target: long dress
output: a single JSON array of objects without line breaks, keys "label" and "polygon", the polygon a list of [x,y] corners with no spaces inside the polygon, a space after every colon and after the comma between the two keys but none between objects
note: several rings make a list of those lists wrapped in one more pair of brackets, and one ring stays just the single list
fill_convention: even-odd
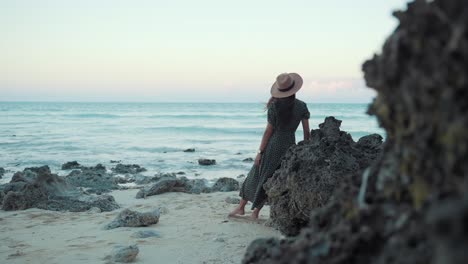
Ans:
[{"label": "long dress", "polygon": [[252,202],[252,209],[257,208],[262,208],[267,198],[263,185],[273,174],[280,166],[282,158],[288,149],[295,144],[295,133],[302,119],[309,119],[310,115],[306,104],[296,98],[292,110],[291,119],[288,124],[281,124],[278,115],[276,106],[273,103],[268,109],[268,121],[273,127],[273,132],[269,140],[262,156],[261,161],[259,166],[253,165],[240,190],[240,196],[245,200]]}]

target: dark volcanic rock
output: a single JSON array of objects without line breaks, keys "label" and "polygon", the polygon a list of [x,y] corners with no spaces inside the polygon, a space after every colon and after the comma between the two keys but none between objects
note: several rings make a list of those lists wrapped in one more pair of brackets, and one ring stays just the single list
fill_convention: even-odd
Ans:
[{"label": "dark volcanic rock", "polygon": [[129,165],[121,164],[117,164],[115,168],[111,168],[114,173],[123,174],[135,174],[146,171],[146,169],[136,164]]},{"label": "dark volcanic rock", "polygon": [[108,192],[114,189],[118,189],[117,179],[112,176],[113,175],[108,174],[106,168],[100,164],[99,164],[94,167],[86,167],[82,166],[80,170],[74,170],[69,173],[66,177],[67,181],[71,184],[78,187],[83,187],[90,188],[96,192]]},{"label": "dark volcanic rock", "polygon": [[4,168],[0,167],[0,180],[2,178],[5,173],[6,172]]},{"label": "dark volcanic rock", "polygon": [[347,178],[360,177],[364,170],[376,159],[380,152],[382,143],[382,137],[378,135],[373,135],[363,138],[359,141],[367,144],[356,144],[348,133],[339,130],[341,122],[333,117],[327,117],[324,123],[319,125],[320,129],[312,130],[311,140],[292,147],[287,152],[281,166],[264,186],[268,196],[271,207],[270,212],[273,223],[284,233],[288,235],[297,235],[300,229],[308,224],[311,211],[326,204],[337,187]]},{"label": "dark volcanic rock", "polygon": [[[430,1],[416,0],[408,4],[407,11],[394,13],[400,24],[385,43],[381,54],[366,62],[363,67],[367,85],[374,88],[378,93],[368,112],[376,116],[381,126],[386,130],[387,138],[382,154],[361,179],[352,177],[339,186],[325,205],[311,212],[308,226],[297,237],[252,247],[242,263],[409,263],[466,263],[468,246],[467,233],[468,152],[468,5],[465,0],[438,0]],[[326,249],[328,243],[330,250],[323,250],[318,258],[314,251],[317,247]],[[369,145],[373,139],[365,139],[357,145]]]},{"label": "dark volcanic rock", "polygon": [[215,183],[212,188],[212,192],[223,192],[238,191],[239,189],[239,182],[236,180],[232,178],[223,177],[223,178],[218,179]]},{"label": "dark volcanic rock", "polygon": [[82,166],[76,161],[70,161],[72,162],[67,162],[63,164],[62,163],[61,169],[63,170],[78,169]]},{"label": "dark volcanic rock", "polygon": [[21,172],[15,174],[16,181],[10,183],[2,186],[2,190],[5,194],[3,198],[2,210],[22,210],[34,207],[42,209],[58,211],[64,210],[73,211],[86,211],[93,207],[97,207],[102,211],[110,211],[119,208],[113,197],[109,195],[95,196],[97,195],[87,195],[68,183],[65,178],[59,176],[51,173],[47,166],[35,168],[28,168]]},{"label": "dark volcanic rock", "polygon": [[115,219],[104,228],[107,229],[112,229],[120,227],[136,227],[149,226],[155,224],[159,222],[160,214],[159,208],[150,212],[146,212],[142,213],[134,211],[128,209],[124,209],[123,211],[119,213]]},{"label": "dark volcanic rock", "polygon": [[187,148],[189,149],[185,149],[184,152],[195,152],[195,149],[193,148]]},{"label": "dark volcanic rock", "polygon": [[216,164],[216,160],[212,159],[199,159],[198,161],[199,165],[207,166],[214,165]]}]

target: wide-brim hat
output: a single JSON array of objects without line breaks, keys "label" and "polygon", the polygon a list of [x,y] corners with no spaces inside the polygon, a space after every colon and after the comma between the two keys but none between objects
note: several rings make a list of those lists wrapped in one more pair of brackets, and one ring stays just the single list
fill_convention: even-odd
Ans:
[{"label": "wide-brim hat", "polygon": [[290,96],[298,92],[301,88],[303,84],[303,80],[301,76],[299,74],[295,73],[283,73],[279,75],[278,75],[276,79],[276,82],[272,85],[271,89],[271,93],[272,97],[279,98],[289,97]]}]

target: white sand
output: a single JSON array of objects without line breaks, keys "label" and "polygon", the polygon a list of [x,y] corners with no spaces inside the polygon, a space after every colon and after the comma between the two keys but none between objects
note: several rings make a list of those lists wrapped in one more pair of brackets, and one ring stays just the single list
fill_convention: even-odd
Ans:
[{"label": "white sand", "polygon": [[[143,199],[134,199],[137,190],[124,190],[111,193],[122,207],[140,211],[147,211],[163,206],[168,210],[162,214],[159,223],[150,227],[120,228],[109,230],[103,230],[103,226],[112,221],[121,210],[99,213],[82,212],[78,213],[66,212],[56,212],[37,209],[10,212],[0,211],[0,263],[105,263],[104,257],[110,253],[115,245],[128,245],[137,243],[140,251],[135,263],[240,263],[247,247],[257,237],[280,237],[280,233],[264,224],[270,212],[267,206],[261,211],[260,224],[245,219],[227,218],[227,214],[236,206],[223,201],[227,196],[236,197],[239,192],[202,194],[196,195],[181,193],[168,193]],[[140,230],[154,230],[159,232],[162,236],[142,239],[133,238],[132,234]]]}]

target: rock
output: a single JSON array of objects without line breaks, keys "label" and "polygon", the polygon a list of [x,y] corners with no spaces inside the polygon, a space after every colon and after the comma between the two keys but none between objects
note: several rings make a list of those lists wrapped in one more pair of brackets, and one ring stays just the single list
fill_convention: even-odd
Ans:
[{"label": "rock", "polygon": [[239,179],[241,179],[247,177],[243,174],[241,174],[236,177]]},{"label": "rock", "polygon": [[[436,0],[430,1],[416,0],[408,4],[407,10],[395,12],[400,24],[387,39],[380,55],[376,55],[363,65],[367,85],[377,90],[377,96],[369,108],[369,113],[376,116],[380,125],[386,130],[387,137],[382,153],[360,177],[345,177],[324,205],[311,211],[306,225],[297,236],[282,240],[273,239],[270,243],[252,244],[244,258],[243,263],[434,263],[465,263],[467,255],[466,225],[468,182],[468,109],[467,105],[468,67],[467,3],[463,0]],[[356,145],[360,148],[373,149],[375,137],[361,139]],[[309,151],[310,159],[292,166],[300,170],[313,160],[314,151]],[[318,142],[319,133],[311,133],[312,141]],[[340,134],[335,129],[326,134]],[[333,150],[336,145],[330,144],[329,148]],[[288,203],[284,201],[283,206],[288,208]]]},{"label": "rock", "polygon": [[436,258],[433,263],[438,264],[443,264],[447,263],[460,264],[466,263],[468,256],[467,248],[468,244],[467,228],[468,226],[467,218],[468,214],[468,197],[466,194],[465,197],[461,199],[449,199],[435,204],[430,208],[426,217],[426,221],[431,239],[435,242]]},{"label": "rock", "polygon": [[105,195],[99,196],[86,194],[77,188],[68,183],[65,178],[51,173],[47,166],[33,168],[27,168],[22,172],[17,172],[10,183],[2,186],[1,188],[4,193],[2,208],[4,210],[22,210],[30,208],[37,208],[56,211],[86,211],[93,207],[97,207],[102,211],[111,211],[119,208],[113,197],[109,195]]},{"label": "rock", "polygon": [[175,174],[179,175],[185,175],[186,173],[182,171],[180,171]]},{"label": "rock", "polygon": [[226,203],[233,204],[239,204],[240,202],[240,198],[234,197],[227,197],[225,200]]},{"label": "rock", "polygon": [[223,192],[238,191],[239,189],[239,182],[236,180],[232,178],[222,177],[224,178],[219,178],[215,183],[212,188],[212,192]]},{"label": "rock", "polygon": [[62,163],[61,169],[63,170],[78,169],[82,166],[76,161],[70,161],[72,162],[67,162],[63,164]]},{"label": "rock", "polygon": [[246,158],[241,161],[245,162],[249,163],[254,161],[254,159],[249,157],[250,158]]},{"label": "rock", "polygon": [[91,213],[100,213],[103,211],[99,208],[97,207],[93,207],[91,208],[86,212]]},{"label": "rock", "polygon": [[99,164],[94,167],[87,167],[81,166],[80,170],[74,170],[69,173],[66,177],[67,181],[71,184],[77,187],[82,187],[91,188],[93,192],[108,192],[114,189],[118,189],[117,179],[112,176],[113,175],[108,174],[106,169],[103,165]]},{"label": "rock", "polygon": [[159,223],[160,213],[159,209],[156,209],[150,212],[141,213],[139,212],[133,211],[129,209],[125,209],[120,212],[114,220],[105,227],[106,230],[113,229],[120,227],[137,227],[148,226]]},{"label": "rock", "polygon": [[114,164],[117,163],[121,163],[121,160],[110,160],[110,163]]},{"label": "rock", "polygon": [[184,152],[195,152],[195,149],[193,148],[187,148],[189,149],[185,149]]},{"label": "rock", "polygon": [[143,239],[144,238],[155,237],[160,238],[161,236],[162,235],[158,232],[153,230],[140,230],[142,231],[138,231],[132,234],[132,237]]},{"label": "rock", "polygon": [[211,188],[207,186],[207,180],[203,179],[188,179],[185,177],[176,178],[175,174],[163,174],[154,177],[151,181],[152,182],[156,181],[151,187],[147,187],[142,189],[137,193],[136,198],[145,198],[148,196],[157,195],[168,192],[182,192],[199,194],[202,193],[207,193],[211,192]]},{"label": "rock", "polygon": [[136,194],[136,198],[138,199],[145,198],[148,196],[158,195],[163,193],[170,192],[188,192],[189,187],[186,182],[186,181],[178,179],[161,179],[150,187],[142,189]]},{"label": "rock", "polygon": [[127,246],[115,246],[111,253],[111,255],[107,256],[105,259],[115,262],[123,263],[127,263],[134,262],[139,252],[139,248],[136,244],[135,245]]},{"label": "rock", "polygon": [[194,179],[190,180],[186,180],[186,184],[188,185],[187,192],[193,193],[196,194],[205,193],[209,193],[212,191],[210,187],[207,186],[208,182],[206,179]]},{"label": "rock", "polygon": [[4,168],[0,167],[0,180],[2,178],[5,173],[6,172]]},{"label": "rock", "polygon": [[356,144],[348,133],[340,130],[341,121],[328,116],[323,123],[319,125],[320,129],[312,130],[312,136],[310,140],[291,147],[285,155],[281,166],[267,182],[264,187],[269,198],[272,222],[277,225],[280,231],[288,235],[297,235],[300,229],[308,225],[311,211],[326,204],[331,197],[335,189],[347,178],[359,178],[363,172],[380,154],[382,142],[382,137],[376,135],[372,147],[365,144]]},{"label": "rock", "polygon": [[212,159],[199,159],[198,161],[199,165],[206,166],[214,165],[216,164],[216,160]]},{"label": "rock", "polygon": [[129,165],[121,164],[117,164],[115,168],[111,168],[114,173],[123,174],[136,174],[142,172],[147,171],[146,169],[136,164]]}]

